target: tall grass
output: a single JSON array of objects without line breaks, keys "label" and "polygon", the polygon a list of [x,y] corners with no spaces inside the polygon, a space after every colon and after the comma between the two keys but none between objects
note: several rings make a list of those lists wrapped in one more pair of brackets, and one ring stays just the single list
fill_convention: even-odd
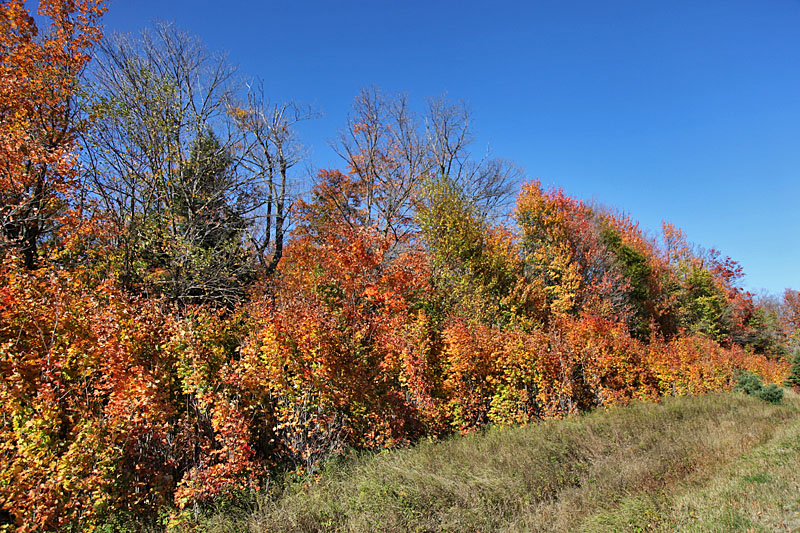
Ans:
[{"label": "tall grass", "polygon": [[725,532],[736,531],[800,531],[800,421],[795,419],[792,423],[781,424],[768,442],[751,450],[727,464],[701,483],[686,484],[681,490],[652,494],[639,494],[627,498],[615,509],[599,513],[592,518],[593,529],[607,531],[612,530]]},{"label": "tall grass", "polygon": [[638,403],[622,408],[600,410],[583,416],[509,429],[491,429],[482,433],[436,442],[424,442],[411,449],[357,456],[328,465],[317,481],[289,484],[204,517],[203,528],[212,531],[532,531],[606,530],[630,524],[633,516],[646,527],[651,513],[653,525],[661,509],[652,502],[664,500],[669,492],[689,482],[708,478],[722,466],[770,439],[787,421],[800,421],[800,403],[795,396],[788,397],[782,405],[770,405],[757,398],[736,394],[716,394],[707,396],[665,399],[662,403]]}]

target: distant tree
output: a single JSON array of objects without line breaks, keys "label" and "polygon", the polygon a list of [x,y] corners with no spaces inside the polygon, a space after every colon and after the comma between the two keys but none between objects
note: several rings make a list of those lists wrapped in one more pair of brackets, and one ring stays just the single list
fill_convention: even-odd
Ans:
[{"label": "distant tree", "polygon": [[670,270],[663,281],[664,290],[669,301],[670,313],[674,317],[676,328],[694,334],[705,335],[720,343],[727,345],[735,344],[742,345],[748,344],[752,332],[748,330],[748,325],[753,319],[753,296],[736,285],[744,273],[738,263],[714,250],[707,251],[689,244],[684,233],[666,222],[663,226],[664,234],[664,255],[670,266]]},{"label": "distant tree", "polygon": [[749,346],[757,353],[766,354],[775,357],[786,357],[790,355],[788,339],[785,335],[780,323],[781,303],[777,298],[766,296],[761,296],[754,302],[754,308],[751,313],[744,330],[744,335],[739,341],[740,345]]},{"label": "distant tree", "polygon": [[796,389],[800,389],[800,351],[796,351],[792,359],[790,370],[789,374],[786,379],[785,384],[792,387]]},{"label": "distant tree", "polygon": [[703,333],[718,342],[726,340],[730,330],[730,314],[724,294],[714,282],[712,274],[700,265],[689,266],[684,278],[684,284],[681,296],[683,315],[683,326],[692,333]]},{"label": "distant tree", "polygon": [[789,343],[794,349],[800,349],[800,291],[790,289],[786,289],[784,293],[781,315],[782,327]]}]

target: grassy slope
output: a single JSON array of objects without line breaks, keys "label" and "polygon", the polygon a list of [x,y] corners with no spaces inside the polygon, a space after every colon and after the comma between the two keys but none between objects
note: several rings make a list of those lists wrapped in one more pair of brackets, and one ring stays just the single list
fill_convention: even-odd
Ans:
[{"label": "grassy slope", "polygon": [[257,498],[244,508],[205,517],[204,528],[213,531],[415,531],[653,530],[695,528],[703,530],[761,527],[770,530],[785,520],[798,527],[797,489],[800,478],[800,399],[789,394],[781,407],[735,393],[690,398],[667,399],[660,404],[637,404],[624,408],[598,411],[585,416],[455,438],[443,442],[423,443],[412,449],[363,456],[329,466],[317,484],[288,486],[282,494]]},{"label": "grassy slope", "polygon": [[800,421],[796,419],[778,428],[770,440],[727,464],[706,479],[667,493],[634,495],[627,498],[615,509],[599,513],[592,517],[590,529],[603,531],[614,530],[671,531],[800,531]]}]

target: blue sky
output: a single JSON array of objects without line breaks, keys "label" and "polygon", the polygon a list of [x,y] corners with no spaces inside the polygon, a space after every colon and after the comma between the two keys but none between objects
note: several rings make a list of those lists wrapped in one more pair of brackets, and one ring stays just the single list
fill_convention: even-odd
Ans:
[{"label": "blue sky", "polygon": [[781,293],[785,287],[800,287],[800,1],[748,1],[492,1],[297,1],[110,0],[105,22],[107,30],[135,31],[157,19],[171,21],[200,37],[212,49],[226,51],[244,74],[262,79],[272,100],[288,99],[317,106],[324,117],[306,125],[302,133],[317,167],[341,166],[328,143],[343,125],[353,98],[364,85],[408,94],[413,104],[446,92],[450,98],[466,100],[472,108],[477,135],[476,153],[490,145],[494,155],[515,160],[529,176],[564,188],[567,193],[626,211],[653,234],[665,219],[684,229],[692,241],[706,248],[715,247],[743,264],[746,289]]}]

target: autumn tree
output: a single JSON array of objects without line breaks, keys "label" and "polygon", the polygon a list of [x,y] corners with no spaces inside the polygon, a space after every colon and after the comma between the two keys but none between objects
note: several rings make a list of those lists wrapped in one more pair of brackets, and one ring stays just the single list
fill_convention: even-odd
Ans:
[{"label": "autumn tree", "polygon": [[790,340],[786,337],[781,324],[781,315],[782,309],[778,298],[766,297],[762,295],[753,303],[754,307],[744,328],[739,334],[739,343],[752,348],[756,353],[767,354],[772,357],[787,357],[791,355]]},{"label": "autumn tree", "polygon": [[796,347],[800,344],[800,291],[790,289],[786,289],[783,296],[783,300],[782,323],[787,336],[791,339],[792,344]]},{"label": "autumn tree", "polygon": [[50,28],[41,32],[22,0],[10,0],[0,3],[0,55],[0,147],[0,236],[2,249],[18,249],[28,269],[34,268],[42,251],[41,246],[46,241],[65,237],[58,232],[76,218],[66,219],[70,210],[80,209],[82,200],[72,152],[79,128],[75,119],[77,82],[90,58],[89,51],[102,35],[97,23],[104,10],[102,0],[59,1],[44,0],[39,3],[38,14],[50,21]]},{"label": "autumn tree", "polygon": [[300,468],[311,468],[324,454],[343,450],[345,445],[371,448],[399,443],[421,431],[420,424],[430,400],[423,378],[425,358],[408,338],[417,338],[425,346],[413,317],[413,307],[425,289],[427,280],[424,255],[410,246],[399,246],[392,236],[384,235],[373,226],[355,222],[365,214],[351,211],[352,207],[333,203],[327,189],[333,186],[352,199],[354,205],[363,206],[364,199],[348,188],[347,177],[335,171],[322,171],[308,200],[298,202],[299,219],[275,279],[270,281],[263,299],[250,303],[261,323],[242,352],[242,368],[259,384],[247,393],[270,405],[276,421],[274,438],[284,461]]},{"label": "autumn tree", "polygon": [[[235,69],[222,57],[210,53],[198,40],[168,24],[158,24],[154,30],[143,31],[138,39],[118,34],[103,41],[90,80],[93,93],[85,108],[94,125],[85,137],[87,170],[105,214],[114,222],[119,249],[118,266],[121,281],[128,290],[159,293],[183,303],[206,301],[229,304],[237,300],[237,287],[253,268],[243,249],[245,233],[256,223],[267,194],[261,175],[249,172],[241,165],[240,138],[227,114],[234,91]],[[228,232],[228,237],[211,247],[210,233]]]},{"label": "autumn tree", "polygon": [[663,257],[671,268],[662,276],[662,287],[676,330],[708,336],[719,343],[744,345],[751,342],[747,339],[753,336],[754,303],[752,295],[737,285],[743,275],[743,270],[737,262],[713,249],[707,251],[689,243],[684,232],[671,224],[663,223]]},{"label": "autumn tree", "polygon": [[413,222],[414,202],[421,193],[425,180],[444,175],[457,185],[482,214],[493,214],[510,196],[511,186],[521,178],[522,172],[510,162],[488,157],[474,158],[470,151],[473,141],[472,118],[464,103],[452,103],[443,97],[428,100],[426,112],[421,115],[413,111],[406,96],[386,94],[374,88],[362,90],[355,100],[345,128],[334,146],[362,190],[367,225],[375,224],[383,234],[392,235],[398,240],[416,229]]},{"label": "autumn tree", "polygon": [[624,242],[622,232],[610,224],[605,226],[602,232],[601,240],[607,249],[612,255],[627,283],[627,300],[631,311],[630,322],[631,333],[642,340],[648,338],[650,333],[650,321],[653,317],[652,307],[657,296],[652,289],[651,281],[653,270],[650,259],[644,250],[638,249],[630,243]]},{"label": "autumn tree", "polygon": [[787,383],[797,388],[800,388],[800,291],[790,289],[786,289],[783,296],[779,319],[781,323],[781,328],[786,344],[787,350],[791,355],[792,364],[790,373],[787,379]]},{"label": "autumn tree", "polygon": [[578,315],[582,313],[594,313],[625,322],[630,318],[630,282],[622,271],[626,266],[619,256],[615,257],[612,247],[616,241],[614,234],[608,230],[607,221],[597,210],[558,189],[544,190],[538,181],[525,185],[518,199],[515,217],[522,230],[522,251],[525,263],[525,277],[546,293],[548,306],[553,314]]},{"label": "autumn tree", "polygon": [[516,318],[522,318],[526,315],[537,315],[536,295],[523,288],[522,271],[523,266],[514,234],[507,228],[493,221],[456,181],[444,175],[426,180],[416,205],[416,220],[421,229],[421,239],[428,254],[435,291],[431,293],[429,302],[432,315],[444,318],[449,314],[460,314],[493,325],[506,325]]}]

